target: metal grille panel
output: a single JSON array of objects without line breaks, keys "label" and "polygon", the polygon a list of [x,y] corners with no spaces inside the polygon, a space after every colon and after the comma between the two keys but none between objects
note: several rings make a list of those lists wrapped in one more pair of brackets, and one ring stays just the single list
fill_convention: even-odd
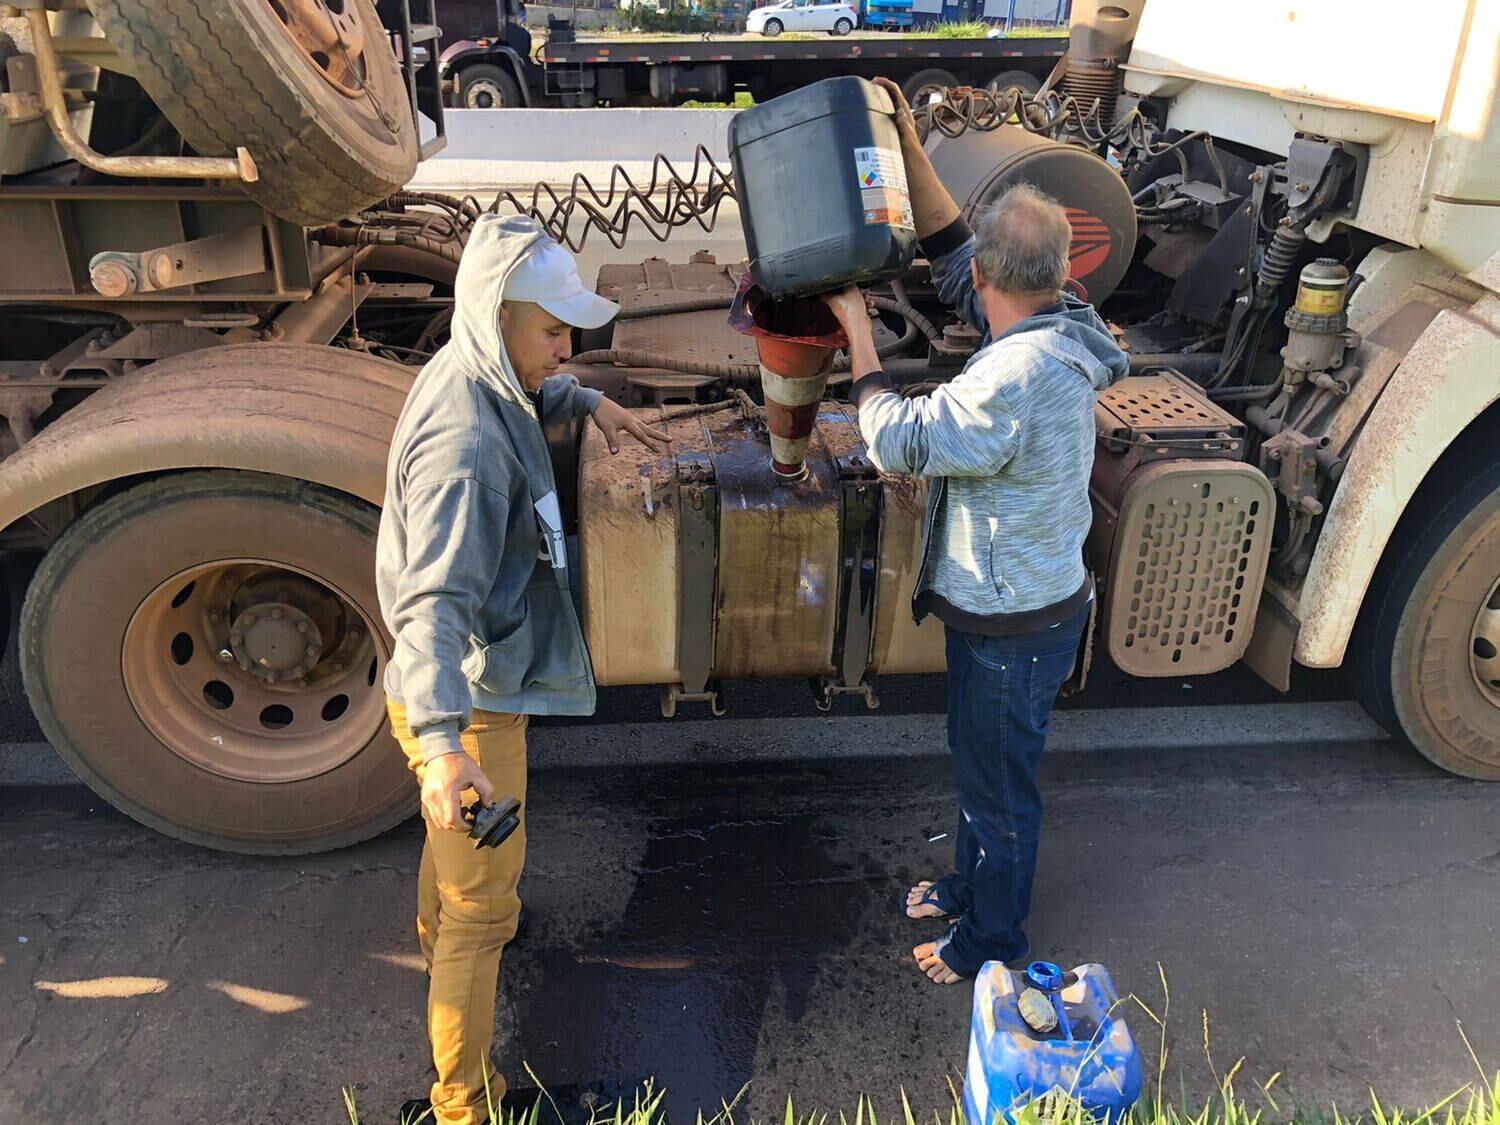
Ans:
[{"label": "metal grille panel", "polygon": [[1138,676],[1197,675],[1221,670],[1241,658],[1250,640],[1267,565],[1275,509],[1271,484],[1257,469],[1243,463],[1224,461],[1167,461],[1141,467],[1127,482],[1120,507],[1104,609],[1109,652],[1123,671]]},{"label": "metal grille panel", "polygon": [[[1175,373],[1165,372],[1123,379],[1100,394],[1096,408],[1096,429],[1105,443],[1118,450],[1123,446],[1114,443],[1163,445],[1155,455],[1194,456],[1237,455],[1245,428],[1243,423],[1204,397],[1200,389]],[[1155,459],[1150,450],[1143,447],[1138,450],[1147,459]]]}]

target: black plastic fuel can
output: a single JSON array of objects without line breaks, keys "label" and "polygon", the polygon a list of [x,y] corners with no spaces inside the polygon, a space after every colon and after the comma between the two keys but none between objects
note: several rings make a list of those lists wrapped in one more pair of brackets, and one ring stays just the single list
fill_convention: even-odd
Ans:
[{"label": "black plastic fuel can", "polygon": [[897,276],[909,266],[916,248],[916,231],[892,104],[886,92],[863,78],[848,76],[824,80],[738,113],[730,122],[729,141],[739,206],[754,282],[775,298],[810,295]]}]

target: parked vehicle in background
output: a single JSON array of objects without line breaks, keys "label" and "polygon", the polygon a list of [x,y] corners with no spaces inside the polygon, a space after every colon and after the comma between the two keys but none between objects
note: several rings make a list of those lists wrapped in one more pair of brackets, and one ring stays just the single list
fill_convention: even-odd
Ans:
[{"label": "parked vehicle in background", "polygon": [[863,22],[866,28],[898,31],[909,29],[913,26],[913,0],[865,0]]},{"label": "parked vehicle in background", "polygon": [[746,18],[746,31],[776,38],[785,31],[800,32],[824,32],[838,36],[848,35],[858,25],[859,14],[855,6],[842,0],[780,0],[779,3],[753,9]]},{"label": "parked vehicle in background", "polygon": [[514,0],[439,0],[437,15],[445,34],[440,70],[449,104],[461,108],[566,107],[675,105],[687,101],[730,102],[741,91],[760,101],[836,75],[886,76],[902,84],[913,103],[957,85],[1018,87],[1033,93],[1068,47],[1066,35],[1001,38],[917,38],[902,36],[864,36],[853,42],[841,38],[844,20],[857,25],[859,13],[852,3],[757,9],[780,21],[782,32],[802,31],[788,22],[807,10],[835,13],[821,16],[831,40],[666,36],[588,37],[570,23],[552,20],[546,40],[533,50],[530,32],[515,19]]}]

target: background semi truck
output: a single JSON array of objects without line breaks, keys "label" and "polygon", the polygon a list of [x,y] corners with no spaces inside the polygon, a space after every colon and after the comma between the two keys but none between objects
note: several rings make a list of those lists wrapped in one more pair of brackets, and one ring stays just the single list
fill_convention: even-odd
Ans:
[{"label": "background semi truck", "polygon": [[435,17],[443,31],[442,75],[452,105],[464,108],[680,104],[687,100],[728,101],[744,90],[760,101],[836,75],[887,76],[902,84],[913,104],[959,83],[1036,91],[1068,46],[1065,35],[1009,38],[913,38],[896,35],[792,37],[666,36],[598,37],[581,31],[566,20],[552,20],[545,41],[535,48],[514,0],[439,0]]},{"label": "background semi truck", "polygon": [[[414,113],[442,122],[430,30],[403,5],[350,0],[69,0],[9,8],[0,108],[0,227],[10,266],[0,277],[0,527],[9,560],[38,563],[18,613],[22,672],[35,713],[56,750],[103,797],[146,824],[205,846],[270,854],[331,848],[373,835],[414,812],[416,794],[385,724],[380,679],[390,648],[373,595],[373,550],[388,438],[416,369],[445,339],[455,267],[480,202],[402,191],[420,157]],[[1345,668],[1370,713],[1448,771],[1500,778],[1500,208],[1495,103],[1500,11],[1476,0],[1434,0],[1420,25],[1380,17],[1367,2],[1285,6],[1152,0],[1075,6],[1070,52],[1054,87],[1033,99],[958,90],[921,111],[938,171],[969,213],[1021,178],[1056,194],[1071,211],[1074,279],[1118,329],[1135,373],[1100,398],[1093,486],[1096,519],[1087,554],[1101,593],[1092,645],[1134,676],[1194,676],[1240,661],[1284,689],[1295,665]],[[725,324],[743,264],[686,256],[606,265],[597,284],[624,307],[616,324],[578,340],[577,374],[673,430],[673,452],[607,454],[594,433],[554,433],[555,468],[579,549],[578,593],[600,684],[657,684],[668,713],[738,677],[805,675],[823,705],[843,691],[872,696],[878,674],[940,670],[941,633],[907,611],[921,537],[921,487],[870,467],[839,375],[818,414],[804,480],[773,478],[752,341]],[[954,375],[979,338],[944,310],[921,263],[876,294],[885,367],[909,395]],[[665,231],[721,207],[734,193],[728,170],[707,165],[671,177],[672,209],[627,187],[582,199],[561,188],[541,216],[570,239],[584,217],[618,235],[627,214]]]}]

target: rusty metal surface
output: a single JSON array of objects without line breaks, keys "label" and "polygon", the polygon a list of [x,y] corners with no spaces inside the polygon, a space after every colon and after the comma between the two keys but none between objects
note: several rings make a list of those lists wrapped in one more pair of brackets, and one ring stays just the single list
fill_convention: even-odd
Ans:
[{"label": "rusty metal surface", "polygon": [[1103,601],[1104,635],[1112,660],[1124,671],[1136,676],[1200,675],[1222,670],[1240,658],[1250,641],[1269,556],[1275,508],[1271,485],[1257,469],[1236,461],[1171,460],[1142,466],[1126,481],[1118,510]]},{"label": "rusty metal surface", "polygon": [[251,183],[258,179],[258,172],[249,152],[240,146],[233,157],[135,156],[106,156],[93,150],[78,134],[71,119],[65,92],[62,86],[47,11],[38,7],[28,9],[25,14],[31,32],[41,96],[54,136],[70,157],[86,167],[105,174],[123,177],[210,179],[228,179]]},{"label": "rusty metal surface", "polygon": [[137,252],[105,250],[94,255],[90,262],[90,277],[95,290],[108,297],[120,297],[136,292],[148,292],[267,273],[274,264],[267,261],[265,228],[261,223]]},{"label": "rusty metal surface", "polygon": [[0,527],[10,527],[33,510],[82,489],[131,475],[189,468],[235,468],[310,480],[378,504],[383,500],[385,452],[414,373],[411,369],[342,349],[286,344],[243,344],[186,353],[124,377],[74,408],[0,465]]},{"label": "rusty metal surface", "polygon": [[[707,310],[695,312],[621,320],[615,327],[613,348],[672,357],[690,362],[752,364],[756,362],[754,342],[733,330],[728,323],[726,310]],[[631,295],[622,298],[622,308],[629,309],[636,305]],[[690,296],[686,291],[666,291],[681,299]]]},{"label": "rusty metal surface", "polygon": [[1214,431],[1243,429],[1242,423],[1192,389],[1186,381],[1166,374],[1150,374],[1123,379],[1102,392],[1098,399],[1099,412],[1116,420],[1117,426],[1101,428],[1101,432],[1112,435],[1118,430],[1142,430],[1156,435],[1185,429]]},{"label": "rusty metal surface", "polygon": [[[159,188],[136,185],[59,189],[53,197],[3,184],[0,188],[0,243],[15,260],[28,262],[28,269],[0,276],[0,293],[8,302],[66,302],[72,307],[116,310],[125,304],[132,319],[158,317],[152,306],[168,309],[167,316],[182,316],[170,308],[185,303],[280,301],[308,296],[311,288],[309,249],[303,228],[275,218],[246,196],[183,187],[176,196]],[[185,242],[192,235],[207,237],[263,226],[270,255],[269,264],[259,274],[198,283],[165,292],[140,290],[117,299],[100,295],[91,280],[88,265],[99,254],[128,255]]]},{"label": "rusty metal surface", "polygon": [[[809,454],[809,478],[791,485],[777,484],[770,470],[767,437],[735,407],[661,421],[661,410],[641,411],[642,417],[665,427],[675,440],[673,452],[661,455],[629,442],[611,456],[601,436],[591,430],[584,438],[580,460],[579,529],[585,629],[600,684],[676,684],[682,676],[677,652],[682,628],[679,470],[687,462],[711,456],[719,503],[718,568],[719,612],[711,627],[715,643],[712,678],[833,674],[840,590],[842,486],[835,462],[860,470],[865,454],[854,410],[845,404],[822,402]],[[910,601],[920,543],[924,490],[906,477],[880,476],[881,500],[870,672],[933,672],[944,668],[943,631],[934,619],[917,628],[911,618]]]},{"label": "rusty metal surface", "polygon": [[[882,474],[879,479],[881,489],[875,597],[869,673],[900,674],[938,672],[945,668],[945,641],[941,623],[930,617],[919,627],[912,618],[911,602],[920,561],[927,483],[906,476]],[[858,411],[847,403],[823,402],[815,427],[824,447],[833,456],[859,467],[868,455],[858,428]]]},{"label": "rusty metal surface", "polygon": [[597,681],[604,686],[677,683],[680,679],[677,652],[680,619],[679,590],[677,457],[695,451],[707,456],[708,444],[700,416],[663,422],[659,409],[641,412],[652,424],[664,427],[674,440],[672,451],[657,452],[635,441],[622,442],[619,454],[611,455],[598,427],[586,427],[579,458],[579,545],[584,627]]},{"label": "rusty metal surface", "polygon": [[638,263],[612,263],[603,265],[599,268],[596,291],[608,299],[626,302],[633,291],[645,298],[647,290],[676,291],[697,296],[720,292],[732,295],[744,270],[740,264],[720,264],[710,254],[700,254],[688,263],[672,263],[660,258],[650,258]]},{"label": "rusty metal surface", "polygon": [[720,604],[715,669],[723,678],[831,674],[839,555],[839,487],[833,465],[816,437],[808,452],[806,478],[791,484],[777,483],[771,469],[768,445],[738,413],[706,416],[720,491]]}]

